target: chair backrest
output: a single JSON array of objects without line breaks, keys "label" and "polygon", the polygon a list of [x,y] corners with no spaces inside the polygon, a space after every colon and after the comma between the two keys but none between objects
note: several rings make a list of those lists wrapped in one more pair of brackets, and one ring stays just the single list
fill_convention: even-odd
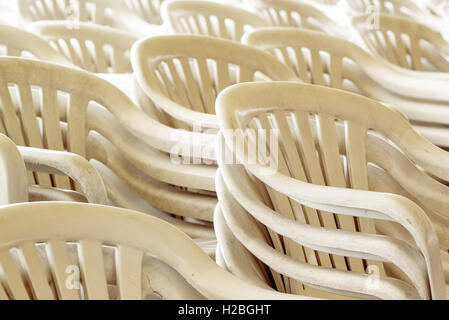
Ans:
[{"label": "chair backrest", "polygon": [[[446,152],[433,145],[417,134],[402,116],[374,100],[335,89],[296,83],[273,82],[264,83],[240,84],[223,92],[217,100],[217,114],[228,147],[235,151],[238,161],[246,166],[249,171],[266,184],[270,198],[276,211],[288,218],[320,227],[366,233],[376,233],[374,222],[368,218],[385,219],[385,215],[397,214],[382,209],[381,200],[369,200],[370,194],[358,190],[369,190],[366,151],[370,137],[378,135],[398,148],[410,159],[430,174],[445,175],[442,163],[449,164],[449,158]],[[438,264],[433,265],[432,260],[439,257],[438,241],[431,224],[424,212],[411,201],[408,206],[412,212],[418,212],[414,219],[425,219],[426,231],[434,235],[434,244],[427,242],[425,235],[416,236],[420,221],[407,230],[414,235],[418,246],[425,254],[434,294],[442,295],[440,280],[432,280],[434,273],[439,277]],[[316,254],[313,250],[306,250],[297,257],[310,263],[363,273],[368,261],[340,256],[328,257]],[[251,145],[244,143],[233,144],[233,138],[240,130],[246,132]],[[357,208],[380,213],[380,217],[366,215],[366,212],[357,212]],[[344,131],[344,145],[340,144],[337,132]],[[370,260],[367,265],[373,264],[379,267],[382,275],[382,266]],[[339,189],[323,189],[319,186],[337,187]],[[346,188],[357,189],[349,192],[345,196]],[[251,150],[257,150],[257,156],[250,154]]]},{"label": "chair backrest", "polygon": [[[132,166],[116,148],[107,147],[117,140],[112,135],[122,131],[135,139],[142,139],[137,143],[144,146],[148,145],[166,152],[172,152],[175,147],[183,148],[184,138],[188,141],[197,141],[197,133],[172,129],[158,122],[144,113],[132,102],[128,96],[109,82],[85,71],[28,59],[14,58],[0,58],[0,133],[4,133],[18,145],[60,151],[67,151],[88,159],[94,158],[104,163],[115,171],[119,171],[122,179],[130,178],[141,190],[146,190],[148,184],[161,189],[168,188],[158,184],[148,177],[146,186],[134,166]],[[76,190],[77,186],[66,177],[54,172],[40,173],[30,175],[30,184],[37,184],[41,186]],[[209,137],[202,137],[199,144],[200,150],[205,150],[206,158],[211,159],[213,151],[213,136]],[[106,114],[106,119],[116,119],[112,123],[103,119]],[[126,146],[121,145],[121,151],[125,153]],[[212,206],[214,198],[207,203]],[[102,144],[103,140],[108,141],[107,145]],[[96,135],[103,139],[98,141]],[[154,201],[160,201],[156,196]],[[165,195],[171,195],[167,191]]]},{"label": "chair backrest", "polygon": [[369,93],[372,86],[372,82],[365,72],[366,66],[372,67],[373,60],[368,54],[355,44],[341,38],[310,30],[302,30],[294,28],[272,27],[252,31],[245,35],[241,42],[269,52],[294,71],[303,82],[336,88],[364,94]]},{"label": "chair backrest", "polygon": [[159,25],[163,23],[161,16],[161,11],[160,13],[162,3],[166,0],[125,0],[127,5],[130,10],[136,14],[145,21],[149,23]]},{"label": "chair backrest", "polygon": [[130,60],[130,52],[132,45],[139,39],[129,33],[108,27],[86,23],[80,23],[76,29],[68,29],[65,22],[61,21],[40,21],[29,26],[29,29],[50,42],[50,44],[75,65],[90,72],[103,73],[126,73],[132,71]]},{"label": "chair backrest", "polygon": [[77,22],[90,22],[103,25],[112,25],[114,13],[117,14],[124,8],[126,9],[125,3],[121,1],[95,0],[22,0],[17,2],[19,14],[26,23],[29,23],[41,20],[65,20],[69,22],[71,27],[76,27]]},{"label": "chair backrest", "polygon": [[378,18],[378,26],[371,24],[369,15],[354,17],[352,23],[361,40],[371,53],[387,61],[392,64],[408,69],[419,71],[434,71],[449,72],[449,63],[448,59],[449,51],[449,45],[443,38],[440,33],[430,28],[425,25],[404,17],[381,15]]},{"label": "chair backrest", "polygon": [[[443,101],[444,93],[444,81],[445,73],[437,72],[420,72],[418,77],[415,71],[401,68],[371,54],[355,44],[347,40],[317,32],[292,28],[271,27],[258,29],[248,33],[243,37],[242,42],[260,49],[268,51],[293,70],[303,82],[333,87],[364,95],[369,97],[392,105],[400,110],[411,120],[423,122],[441,123],[447,118],[440,113],[444,111],[444,105],[435,109],[436,104],[430,101]],[[427,103],[424,107],[423,103]]]},{"label": "chair backrest", "polygon": [[350,10],[359,15],[362,14],[371,14],[380,13],[413,17],[418,14],[428,13],[425,7],[420,5],[416,2],[412,0],[345,0],[345,4]]},{"label": "chair backrest", "polygon": [[272,26],[295,27],[316,30],[331,34],[341,35],[341,28],[326,15],[317,8],[305,1],[297,0],[245,0],[246,5],[261,16],[264,20]]},{"label": "chair backrest", "polygon": [[15,27],[4,25],[0,25],[0,33],[1,37],[0,44],[0,55],[2,56],[31,57],[65,65],[71,65],[70,61],[66,59],[48,44],[45,40],[34,34]]},{"label": "chair backrest", "polygon": [[[11,138],[17,145],[59,151],[68,151],[86,158],[86,141],[89,129],[87,125],[87,110],[89,105],[96,104],[104,107],[110,111],[114,109],[120,113],[122,109],[129,113],[138,112],[138,118],[148,118],[131,102],[127,96],[110,83],[84,71],[38,61],[16,58],[0,58],[0,107],[1,113],[0,132]],[[38,173],[30,183],[44,186],[71,189],[71,183],[68,178],[56,175],[51,176]]]},{"label": "chair backrest", "polygon": [[[60,151],[69,151],[84,157],[86,152],[86,138],[88,133],[86,123],[86,112],[88,104],[92,99],[99,98],[102,94],[86,87],[84,91],[78,83],[84,80],[85,85],[88,81],[89,76],[74,69],[51,65],[43,62],[13,58],[1,58],[0,63],[1,67],[0,82],[0,94],[2,118],[0,132],[7,135],[18,145]],[[49,187],[58,187],[64,189],[72,189],[71,183],[67,177],[38,174],[30,177],[31,183]],[[91,86],[95,87],[95,80],[91,79]],[[67,121],[65,126],[60,124],[63,120]]]},{"label": "chair backrest", "polygon": [[272,80],[298,80],[293,72],[269,54],[260,50],[231,41],[227,40],[203,36],[190,36],[174,35],[149,38],[140,41],[133,47],[131,60],[137,80],[140,86],[156,105],[161,108],[174,118],[173,127],[191,130],[193,124],[199,124],[204,128],[219,128],[215,116],[215,98],[224,89],[236,83],[254,81],[257,77]]},{"label": "chair backrest", "polygon": [[[166,222],[141,213],[111,207],[66,203],[35,203],[37,204],[14,205],[0,208],[2,219],[0,242],[0,264],[2,268],[0,291],[0,299],[94,299],[144,299],[149,295],[158,292],[158,287],[171,286],[181,290],[190,285],[191,295],[182,298],[199,298],[204,297],[213,299],[236,298],[266,299],[281,298],[278,294],[252,286],[234,277],[219,267],[186,235]],[[150,255],[172,269],[171,273],[152,282],[151,271],[146,268],[146,255]],[[109,258],[104,252],[109,251]],[[183,283],[178,278],[185,278]]]},{"label": "chair backrest", "polygon": [[164,21],[173,33],[197,34],[217,37],[240,42],[241,38],[246,31],[267,25],[259,16],[238,7],[210,1],[193,0],[175,0],[166,2],[162,5],[161,12]]}]

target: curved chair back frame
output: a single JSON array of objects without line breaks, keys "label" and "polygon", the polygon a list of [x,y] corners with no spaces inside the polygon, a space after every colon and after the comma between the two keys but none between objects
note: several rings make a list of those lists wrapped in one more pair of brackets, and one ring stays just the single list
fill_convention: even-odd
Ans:
[{"label": "curved chair back frame", "polygon": [[198,34],[212,36],[240,42],[241,38],[246,31],[256,28],[267,26],[265,22],[256,15],[245,10],[234,6],[219,3],[194,0],[184,0],[176,1],[164,2],[161,9],[163,19],[167,24],[172,33]]}]

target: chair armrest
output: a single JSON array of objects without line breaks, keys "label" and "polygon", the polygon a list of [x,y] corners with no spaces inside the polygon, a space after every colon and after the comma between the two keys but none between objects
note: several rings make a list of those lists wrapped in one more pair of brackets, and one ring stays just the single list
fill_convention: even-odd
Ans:
[{"label": "chair armrest", "polygon": [[106,188],[101,177],[94,167],[85,159],[78,155],[72,153],[24,147],[18,147],[19,151],[24,159],[27,169],[32,171],[43,172],[50,174],[65,175],[69,177],[79,184],[81,190],[89,202],[99,204],[107,204],[107,195]]}]

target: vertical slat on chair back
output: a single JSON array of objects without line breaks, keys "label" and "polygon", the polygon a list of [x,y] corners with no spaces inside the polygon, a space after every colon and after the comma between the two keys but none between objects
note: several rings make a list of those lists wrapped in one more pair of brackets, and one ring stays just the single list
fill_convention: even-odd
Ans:
[{"label": "vertical slat on chair back", "polygon": [[47,273],[46,267],[43,262],[36,247],[34,243],[28,242],[20,246],[20,252],[22,261],[24,264],[25,268],[28,272],[30,283],[31,290],[33,293],[33,297],[39,300],[55,300],[55,295],[50,285]]},{"label": "vertical slat on chair back", "polygon": [[0,254],[0,263],[2,271],[3,276],[3,280],[4,286],[8,287],[8,292],[11,299],[20,300],[29,300],[30,298],[29,294],[21,277],[20,271],[18,267],[14,262],[11,252],[7,251],[2,251]]},{"label": "vertical slat on chair back", "polygon": [[117,254],[117,281],[119,297],[122,300],[142,300],[142,266],[144,254],[140,251],[126,246],[119,246]]},{"label": "vertical slat on chair back", "polygon": [[77,289],[80,283],[76,273],[73,273],[73,278],[71,282],[67,280],[69,275],[68,270],[72,266],[74,266],[74,271],[80,268],[72,262],[65,242],[61,240],[49,240],[46,246],[49,266],[51,270],[51,275],[57,296],[59,299],[68,300],[79,300],[81,297],[80,293]]},{"label": "vertical slat on chair back", "polygon": [[91,240],[81,240],[79,249],[80,263],[83,281],[85,285],[85,290],[86,298],[90,300],[108,300],[109,296],[106,279],[104,262],[101,250],[101,244],[99,241]]},{"label": "vertical slat on chair back", "polygon": [[[45,139],[45,147],[51,150],[64,151],[63,137],[60,124],[59,108],[57,98],[57,91],[55,88],[51,88],[43,87],[41,92],[42,94],[41,99],[41,108],[43,123],[43,130],[44,128],[43,136]],[[55,185],[68,189],[70,188],[70,183],[66,177],[54,176],[55,182],[54,180]]]}]

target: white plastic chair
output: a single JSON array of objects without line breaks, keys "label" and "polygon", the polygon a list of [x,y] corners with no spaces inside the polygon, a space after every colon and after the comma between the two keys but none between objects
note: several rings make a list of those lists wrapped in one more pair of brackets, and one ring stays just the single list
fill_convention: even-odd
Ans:
[{"label": "white plastic chair", "polygon": [[301,0],[244,0],[244,2],[248,8],[260,15],[269,25],[273,26],[294,27],[315,30],[343,37],[347,37],[347,31],[341,26],[336,23],[316,7],[309,2]]},{"label": "white plastic chair", "polygon": [[[284,297],[275,292],[259,288],[237,278],[217,266],[189,237],[164,221],[132,211],[117,208],[69,203],[39,203],[7,206],[0,209],[2,220],[0,236],[0,264],[2,268],[0,294],[1,300],[26,300],[30,299],[45,300],[77,300],[81,299],[96,300],[140,300],[153,297],[164,299],[279,299]],[[289,299],[299,299],[290,295]]]},{"label": "white plastic chair", "polygon": [[64,56],[60,54],[54,49],[43,39],[31,33],[18,28],[6,25],[0,25],[0,56],[8,56],[27,57],[34,58],[64,65],[70,66],[71,64]]},{"label": "white plastic chair", "polygon": [[40,21],[30,25],[28,29],[37,34],[49,42],[50,44],[75,65],[90,72],[99,73],[131,73],[132,70],[129,57],[131,48],[138,38],[130,33],[108,27],[85,23],[81,23],[74,29],[68,29],[65,21]]},{"label": "white plastic chair", "polygon": [[353,1],[347,0],[345,2],[347,10],[352,16],[356,15],[367,14],[371,15],[369,23],[374,24],[378,23],[378,14],[385,14],[406,17],[426,25],[438,31],[443,30],[444,24],[440,16],[433,14],[431,9],[428,8],[423,1],[411,0],[381,0],[377,2],[373,0],[357,0]]},{"label": "white plastic chair", "polygon": [[[166,146],[181,144],[177,138],[186,134],[169,128],[154,120],[138,109],[126,95],[111,84],[85,71],[32,60],[16,58],[0,58],[0,90],[2,117],[0,132],[6,134],[18,145],[60,151],[68,151],[79,155],[87,159],[97,159],[110,168],[141,197],[162,211],[183,216],[211,221],[216,202],[214,197],[185,192],[172,185],[190,187],[188,179],[184,179],[183,170],[191,172],[188,165],[176,165],[165,178],[165,183],[159,180],[164,177],[164,172],[160,170],[161,159],[150,165],[152,159],[144,157],[153,153],[146,149],[147,143],[151,146],[151,142]],[[71,189],[70,181],[66,177],[43,175],[38,175],[35,183],[45,186],[52,186],[65,189]],[[179,169],[181,179],[172,173]],[[171,163],[167,157],[166,167],[170,167]],[[192,186],[198,186],[195,180]],[[158,176],[157,181],[152,175]]]},{"label": "white plastic chair", "polygon": [[[448,180],[446,167],[449,163],[449,154],[418,135],[401,115],[370,99],[342,91],[318,86],[288,82],[240,84],[228,89],[217,98],[217,112],[226,145],[236,155],[237,161],[266,186],[265,196],[272,202],[272,209],[285,218],[321,228],[346,230],[332,235],[303,239],[304,233],[288,231],[287,254],[296,260],[346,271],[364,273],[367,265],[375,265],[382,276],[386,270],[379,261],[388,261],[399,266],[406,260],[383,256],[402,252],[409,256],[410,261],[416,261],[415,256],[407,247],[410,239],[424,256],[426,267],[415,265],[416,269],[427,270],[430,289],[426,295],[427,287],[418,272],[407,274],[420,281],[412,280],[422,298],[445,299],[446,295],[439,245],[447,252],[446,238],[448,219],[441,195],[449,192],[448,187],[431,178],[435,176]],[[291,268],[288,274],[302,277],[304,283],[313,278],[312,285],[325,290],[327,280],[338,295],[348,291],[390,299],[388,291],[371,287],[338,277],[325,277],[309,271],[299,275],[299,265],[289,264]],[[378,165],[394,178],[385,181],[396,181],[421,204],[422,208],[407,198],[393,194],[369,192],[373,184],[369,177],[368,162]],[[376,237],[369,241],[343,240],[333,259],[315,252],[339,242],[338,235],[370,236],[376,233],[377,221],[395,221],[389,224],[390,233],[384,229],[381,233],[398,239],[393,241],[399,252],[377,244],[372,246],[375,238],[389,242],[383,237]],[[229,190],[250,213],[258,215],[262,212],[240,200],[241,188],[252,188],[241,181],[228,186]],[[233,143],[233,134],[237,130],[246,130],[249,141],[260,149],[255,149],[246,143]],[[273,232],[286,236],[288,223],[284,222],[284,230],[278,229],[280,222],[263,221]],[[262,261],[281,273],[285,273],[276,259],[268,258]],[[399,299],[402,295],[417,298],[406,286],[393,293]],[[348,250],[358,252],[343,260],[347,253],[338,250]],[[229,227],[236,234],[249,229]],[[406,263],[400,267],[404,271],[413,265]],[[267,144],[268,154],[260,148]],[[227,213],[243,216],[230,209]],[[217,186],[220,202],[222,189]],[[307,247],[301,252],[299,244]],[[273,134],[280,139],[270,140]],[[222,156],[218,155],[220,165],[228,163],[220,162]],[[240,238],[244,246],[248,242]],[[256,155],[249,150],[258,150]],[[321,238],[322,242],[314,242]]]},{"label": "white plastic chair", "polygon": [[172,33],[195,34],[211,36],[240,42],[241,38],[246,31],[261,27],[268,26],[260,17],[239,7],[211,1],[191,0],[173,0],[164,2],[161,7],[161,15],[167,26],[168,30]]},{"label": "white plastic chair", "polygon": [[[249,33],[241,40],[245,43],[271,53],[293,70],[303,82],[334,87],[365,95],[393,106],[402,112],[410,119],[417,130],[439,146],[449,146],[449,142],[446,124],[447,103],[441,101],[445,91],[445,82],[425,79],[428,73],[418,73],[403,69],[389,67],[373,57],[356,45],[343,39],[308,30],[300,30],[292,28],[264,28]],[[433,91],[433,97],[429,93]]]},{"label": "white plastic chair", "polygon": [[[381,15],[378,17],[379,21],[379,27],[373,27],[366,23],[368,17],[365,15],[354,17],[352,23],[359,36],[360,40],[373,55],[393,65],[410,70],[436,72],[449,72],[449,64],[447,60],[449,53],[449,45],[443,38],[439,32],[432,29],[425,25],[404,17]],[[427,77],[433,77],[431,74]]]},{"label": "white plastic chair", "polygon": [[426,17],[430,15],[430,12],[428,11],[426,6],[422,4],[422,1],[406,0],[345,0],[344,3],[346,7],[351,13],[355,15],[366,14],[375,14],[378,9],[378,13],[388,14],[400,16],[404,16],[417,19]]},{"label": "white plastic chair", "polygon": [[79,23],[79,29],[74,30],[67,28],[66,23],[62,21],[39,21],[28,27],[48,39],[51,45],[43,38],[35,34],[13,27],[0,25],[0,32],[2,36],[0,43],[0,56],[16,56],[37,59],[72,67],[79,67],[91,72],[128,72],[128,74],[115,73],[99,74],[104,78],[126,92],[129,92],[132,84],[130,75],[131,69],[129,58],[129,52],[132,45],[138,38],[121,30],[91,24]]},{"label": "white plastic chair", "polygon": [[22,1],[17,1],[18,11],[21,17],[27,24],[41,20],[68,20],[74,23],[78,22],[90,22],[102,25],[108,25],[112,26],[114,23],[114,12],[126,8],[121,1],[93,0],[86,0],[74,1],[66,0],[62,1],[52,0],[20,0]]},{"label": "white plastic chair", "polygon": [[17,2],[19,14],[25,25],[42,20],[64,20],[68,29],[77,29],[81,22],[88,22],[100,25],[112,27],[129,31],[139,36],[145,36],[163,33],[164,29],[159,26],[147,23],[131,10],[124,1],[94,0],[76,0],[78,1],[64,0],[60,1],[56,0],[21,0]]},{"label": "white plastic chair", "polygon": [[132,50],[131,59],[138,85],[152,101],[154,105],[167,113],[172,119],[174,127],[189,130],[197,123],[205,132],[209,129],[219,129],[215,114],[215,98],[222,90],[235,83],[254,81],[258,79],[283,80],[297,80],[293,72],[267,53],[232,41],[204,36],[184,35],[173,35],[144,39],[136,43]]},{"label": "white plastic chair", "polygon": [[166,0],[125,0],[128,7],[131,10],[141,18],[149,23],[156,25],[161,25],[163,22],[160,12],[162,3]]}]

